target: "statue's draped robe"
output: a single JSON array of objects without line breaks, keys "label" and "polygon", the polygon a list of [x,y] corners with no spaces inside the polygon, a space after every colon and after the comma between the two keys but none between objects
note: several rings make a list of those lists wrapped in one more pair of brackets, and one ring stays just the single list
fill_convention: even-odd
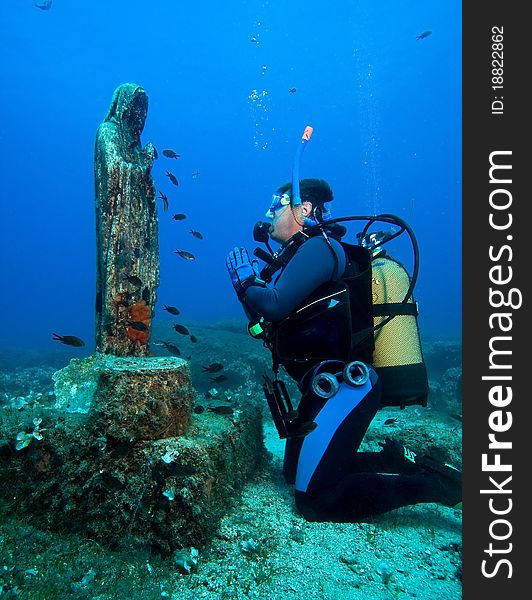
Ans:
[{"label": "statue's draped robe", "polygon": [[98,129],[95,148],[96,221],[97,235],[96,345],[98,351],[119,356],[143,356],[149,354],[148,343],[159,278],[158,226],[154,186],[151,174],[154,149],[151,144],[141,148],[140,136],[146,116],[148,100],[143,88],[133,84],[123,84],[116,89],[107,117]]}]

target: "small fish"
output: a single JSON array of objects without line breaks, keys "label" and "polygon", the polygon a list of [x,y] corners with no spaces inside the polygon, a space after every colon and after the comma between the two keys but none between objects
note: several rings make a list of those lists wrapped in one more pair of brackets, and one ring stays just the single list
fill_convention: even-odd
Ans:
[{"label": "small fish", "polygon": [[200,174],[200,172],[199,171],[195,171],[191,174],[192,178],[193,179],[197,179],[197,178]]},{"label": "small fish", "polygon": [[170,149],[164,149],[162,152],[163,155],[168,158],[178,159],[182,156],[180,154],[174,153],[176,152]]},{"label": "small fish", "polygon": [[220,383],[227,380],[228,379],[226,375],[225,377],[223,374],[213,378],[210,378],[210,381],[217,383]]},{"label": "small fish", "polygon": [[224,367],[224,365],[220,363],[213,363],[206,367],[202,365],[203,372],[215,373],[221,371]]},{"label": "small fish", "polygon": [[194,413],[199,414],[203,413],[205,411],[205,407],[201,405],[196,405],[194,408]]},{"label": "small fish", "polygon": [[142,294],[142,298],[147,305],[151,304],[150,303],[151,296],[150,291],[148,287],[145,287],[143,290]]},{"label": "small fish", "polygon": [[126,325],[137,331],[145,332],[149,331],[149,327],[144,323],[140,321],[126,321]]},{"label": "small fish", "polygon": [[142,286],[142,282],[140,278],[136,276],[128,275],[124,275],[124,279],[125,279],[130,283],[136,287],[140,287]]},{"label": "small fish", "polygon": [[75,347],[82,347],[85,345],[84,341],[77,337],[73,336],[64,336],[54,333],[52,333],[54,341],[59,341],[64,344]]},{"label": "small fish", "polygon": [[165,194],[160,191],[159,192],[159,198],[163,200],[163,210],[166,211],[168,210],[169,206],[168,198]]},{"label": "small fish", "polygon": [[258,43],[256,44],[260,43],[258,42],[258,38],[254,36],[251,36],[250,38],[250,42],[254,43]]},{"label": "small fish", "polygon": [[221,406],[209,407],[208,406],[207,410],[216,414],[221,415],[228,415],[233,414],[233,410],[231,407],[227,406],[219,405]]},{"label": "small fish", "polygon": [[176,249],[175,252],[177,254],[182,258],[186,260],[193,261],[195,260],[195,256],[192,254],[186,251]]},{"label": "small fish", "polygon": [[175,356],[180,356],[181,354],[180,349],[175,345],[171,343],[164,341],[157,341],[159,342],[154,342],[154,345],[160,346],[164,346],[167,351],[171,354]]},{"label": "small fish", "polygon": [[388,426],[393,424],[397,423],[399,419],[397,418],[389,418],[384,421],[384,425]]},{"label": "small fish", "polygon": [[425,39],[426,38],[432,34],[432,30],[426,30],[424,31],[423,31],[417,36],[416,37],[417,40]]},{"label": "small fish", "polygon": [[39,0],[34,3],[34,6],[43,10],[47,10],[51,8],[52,4],[52,0]]},{"label": "small fish", "polygon": [[153,157],[156,161],[159,157],[158,152],[155,146],[153,146]]},{"label": "small fish", "polygon": [[194,237],[201,240],[203,239],[203,235],[199,232],[195,230],[191,229],[190,232]]},{"label": "small fish", "polygon": [[173,220],[179,221],[183,220],[187,218],[185,214],[181,213],[178,213],[173,215]]},{"label": "small fish", "polygon": [[179,324],[175,324],[173,327],[175,331],[183,335],[189,335],[189,333],[188,329],[184,326]]},{"label": "small fish", "polygon": [[288,91],[293,94],[294,93],[296,93],[297,89],[296,87],[290,87]]},{"label": "small fish", "polygon": [[175,356],[180,356],[181,354],[180,349],[175,345],[171,343],[167,342],[162,342],[163,345],[167,351],[171,354]]},{"label": "small fish", "polygon": [[166,170],[166,175],[175,186],[179,186],[179,183],[176,177],[171,172],[167,171]]},{"label": "small fish", "polygon": [[171,314],[176,316],[180,314],[180,311],[176,308],[177,307],[164,305],[163,310],[164,310]]},{"label": "small fish", "polygon": [[198,340],[197,340],[196,336],[192,335],[190,337],[190,341],[193,343],[197,343]]}]

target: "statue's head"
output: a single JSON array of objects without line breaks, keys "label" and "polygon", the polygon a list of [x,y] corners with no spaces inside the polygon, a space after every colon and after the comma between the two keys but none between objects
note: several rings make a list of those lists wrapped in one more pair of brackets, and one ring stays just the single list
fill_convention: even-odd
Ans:
[{"label": "statue's head", "polygon": [[123,118],[131,130],[135,133],[139,135],[143,130],[147,114],[148,106],[148,98],[146,92],[141,88],[137,88],[133,96],[124,113]]},{"label": "statue's head", "polygon": [[147,114],[148,106],[148,97],[145,91],[141,86],[131,83],[126,83],[121,85],[115,90],[110,108],[104,121],[112,121],[116,123],[120,126],[128,129],[135,135],[139,135],[143,130]]}]

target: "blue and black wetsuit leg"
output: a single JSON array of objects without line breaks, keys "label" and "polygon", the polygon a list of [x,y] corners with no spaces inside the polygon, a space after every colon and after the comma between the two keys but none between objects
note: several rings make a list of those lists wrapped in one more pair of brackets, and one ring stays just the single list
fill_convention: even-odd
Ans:
[{"label": "blue and black wetsuit leg", "polygon": [[[318,438],[322,442],[328,438],[330,445],[319,464],[315,465],[313,481],[318,484],[325,477],[334,481],[337,476],[341,476],[352,469],[354,460],[361,442],[370,424],[380,407],[381,387],[375,372],[370,368],[370,378],[365,386],[354,388],[343,384],[334,398],[325,399],[316,395],[310,390],[304,393],[297,408],[299,414],[298,423],[313,421],[317,423],[321,431],[302,437],[289,437],[286,442],[284,457],[283,472],[286,482],[294,485],[299,466],[301,473],[303,468],[309,469],[307,460],[300,461],[301,450],[304,443],[307,450],[316,446]],[[323,422],[325,413],[321,414],[327,406],[327,413],[337,413],[328,417],[326,424]],[[350,395],[344,387],[356,393]],[[332,453],[335,460],[328,460]],[[337,405],[343,409],[335,411]]]},{"label": "blue and black wetsuit leg", "polygon": [[445,502],[446,493],[440,479],[404,461],[404,468],[397,468],[397,464],[390,463],[386,469],[386,453],[356,453],[368,427],[380,406],[381,389],[376,373],[370,369],[370,378],[363,386],[355,387],[342,383],[336,395],[326,401],[310,393],[303,397],[298,409],[301,419],[311,419],[317,423],[317,428],[302,439],[290,439],[287,444],[284,472],[289,477],[293,474],[295,465],[295,499],[298,510],[308,521],[332,521],[341,522],[356,521],[403,506],[424,502]]}]

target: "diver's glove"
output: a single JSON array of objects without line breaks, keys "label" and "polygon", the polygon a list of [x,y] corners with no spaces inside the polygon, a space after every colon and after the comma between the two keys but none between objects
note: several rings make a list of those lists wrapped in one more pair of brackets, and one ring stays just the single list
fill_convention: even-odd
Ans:
[{"label": "diver's glove", "polygon": [[235,248],[229,254],[226,260],[226,265],[234,288],[241,302],[246,289],[251,286],[258,286],[265,287],[265,283],[259,276],[258,261],[251,261],[248,252],[245,248]]}]

